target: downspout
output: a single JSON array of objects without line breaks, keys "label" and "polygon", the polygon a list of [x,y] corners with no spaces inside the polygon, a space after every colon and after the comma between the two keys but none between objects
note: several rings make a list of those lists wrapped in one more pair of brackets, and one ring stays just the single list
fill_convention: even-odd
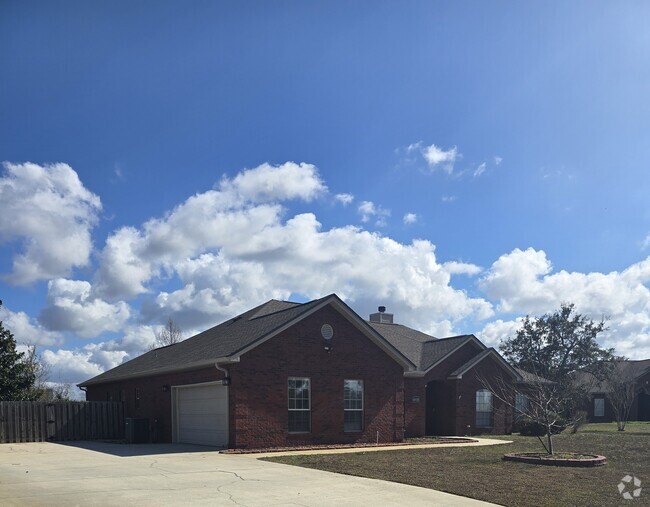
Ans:
[{"label": "downspout", "polygon": [[[214,363],[215,368],[222,372],[223,372],[224,376],[222,383],[227,386],[230,385],[231,380],[228,369],[224,366],[220,366],[220,364],[218,361]],[[239,362],[239,356],[234,358],[226,360],[228,364],[230,363]],[[226,362],[221,363],[226,365]]]},{"label": "downspout", "polygon": [[215,368],[223,372],[224,376],[223,381],[222,379],[223,385],[229,385],[230,381],[229,373],[227,369],[227,368],[220,366],[218,362],[216,363],[215,364]]}]

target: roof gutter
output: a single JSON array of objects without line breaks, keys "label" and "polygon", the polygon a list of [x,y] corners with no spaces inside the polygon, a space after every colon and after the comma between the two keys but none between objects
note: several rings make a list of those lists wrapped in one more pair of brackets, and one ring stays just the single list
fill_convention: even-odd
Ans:
[{"label": "roof gutter", "polygon": [[231,356],[229,357],[222,357],[199,361],[179,366],[174,366],[156,369],[157,370],[149,370],[128,375],[125,375],[107,379],[99,379],[95,381],[91,380],[78,384],[78,388],[85,387],[97,384],[101,384],[121,381],[144,377],[153,376],[169,373],[181,372],[212,366],[217,363],[224,364],[239,362],[239,356]]},{"label": "roof gutter", "polygon": [[[220,366],[219,360],[214,363],[215,368],[220,371],[223,372],[224,376],[222,383],[224,385],[230,385],[231,381],[231,377],[230,377],[228,369],[224,367]],[[235,357],[227,358],[220,364],[230,364],[237,363],[241,360],[239,356]]]}]

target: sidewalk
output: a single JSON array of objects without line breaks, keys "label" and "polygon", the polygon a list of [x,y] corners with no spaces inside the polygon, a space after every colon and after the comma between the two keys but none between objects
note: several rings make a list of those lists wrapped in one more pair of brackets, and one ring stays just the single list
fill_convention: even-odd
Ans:
[{"label": "sidewalk", "polygon": [[455,443],[399,445],[375,446],[335,449],[312,449],[268,452],[233,454],[227,454],[230,456],[254,458],[261,458],[279,456],[305,455],[322,454],[340,454],[368,452],[389,451],[394,451],[414,449],[439,448],[452,447],[470,447],[495,445],[511,443],[513,441],[486,438],[470,437],[477,442]]}]

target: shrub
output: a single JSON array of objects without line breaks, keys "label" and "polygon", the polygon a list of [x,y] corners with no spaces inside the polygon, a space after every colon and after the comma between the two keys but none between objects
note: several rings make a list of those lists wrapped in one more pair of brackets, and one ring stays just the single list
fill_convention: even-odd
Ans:
[{"label": "shrub", "polygon": [[[538,422],[522,420],[514,424],[513,432],[519,432],[523,436],[542,436],[546,435],[546,427]],[[552,426],[552,434],[558,434],[562,432],[566,427],[566,425],[562,423],[559,423]]]}]

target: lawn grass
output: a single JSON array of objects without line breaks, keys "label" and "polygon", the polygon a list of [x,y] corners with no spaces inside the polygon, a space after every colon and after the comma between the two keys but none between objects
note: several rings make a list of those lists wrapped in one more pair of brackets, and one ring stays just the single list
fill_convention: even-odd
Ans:
[{"label": "lawn grass", "polygon": [[[629,434],[650,435],[650,421],[633,421],[626,423],[624,433]],[[612,422],[610,423],[592,423],[587,425],[580,429],[580,432],[605,432],[614,433],[618,432],[616,422]]]},{"label": "lawn grass", "polygon": [[[630,432],[617,432],[615,424],[612,431],[597,425],[588,425],[576,434],[567,433],[555,436],[557,452],[574,452],[605,455],[608,459],[608,465],[594,468],[563,468],[502,461],[503,454],[511,452],[538,452],[543,449],[535,437],[507,436],[514,443],[485,447],[415,449],[383,452],[363,452],[351,454],[290,456],[267,458],[272,461],[329,471],[398,482],[434,489],[508,506],[575,506],[650,505],[650,437],[644,431],[650,427],[646,422],[630,425]],[[627,473],[640,478],[645,485],[641,498],[631,501],[624,501],[617,490],[618,484]]]}]

